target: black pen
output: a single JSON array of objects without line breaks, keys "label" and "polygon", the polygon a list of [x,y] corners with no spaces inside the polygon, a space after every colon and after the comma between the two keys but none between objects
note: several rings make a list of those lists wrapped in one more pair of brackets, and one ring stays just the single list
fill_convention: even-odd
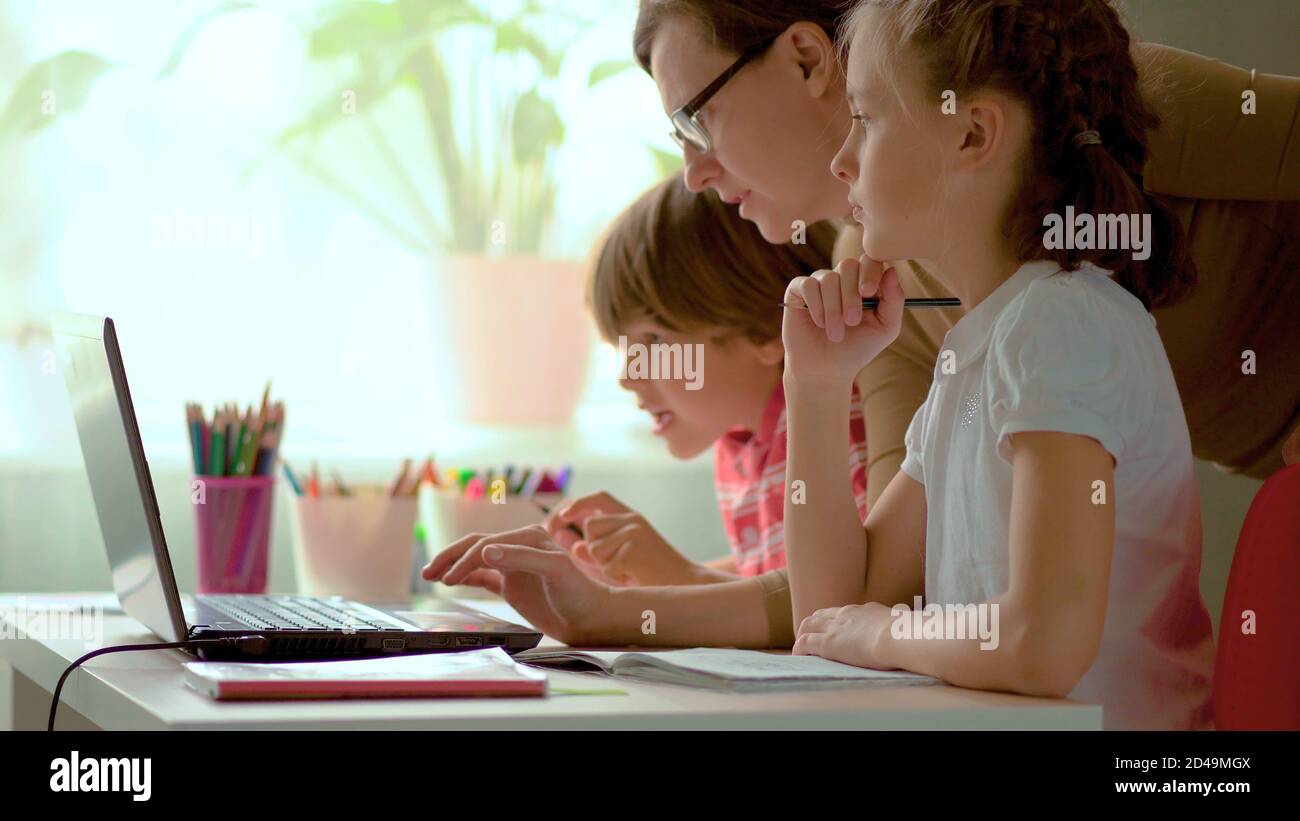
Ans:
[{"label": "black pen", "polygon": [[[905,298],[904,303],[904,308],[933,308],[960,307],[961,303],[959,298]],[[876,308],[880,301],[878,297],[862,298],[862,308]],[[808,305],[783,302],[780,306],[790,308],[807,309]]]},{"label": "black pen", "polygon": [[[545,514],[550,515],[551,511],[551,508],[534,498],[529,499]],[[581,539],[585,539],[585,533],[572,523],[570,523],[566,526]]]}]

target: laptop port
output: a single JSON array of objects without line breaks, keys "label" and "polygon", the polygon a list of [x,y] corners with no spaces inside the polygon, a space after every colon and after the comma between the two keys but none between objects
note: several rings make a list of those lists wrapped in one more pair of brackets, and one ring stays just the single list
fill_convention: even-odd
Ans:
[{"label": "laptop port", "polygon": [[495,636],[487,636],[485,642],[486,646],[499,646],[503,647],[507,645],[507,640],[505,637]]},{"label": "laptop port", "polygon": [[394,652],[404,650],[406,646],[406,639],[383,639],[382,648],[385,652]]},{"label": "laptop port", "polygon": [[468,636],[460,636],[456,638],[456,646],[481,646],[483,643],[482,637]]}]

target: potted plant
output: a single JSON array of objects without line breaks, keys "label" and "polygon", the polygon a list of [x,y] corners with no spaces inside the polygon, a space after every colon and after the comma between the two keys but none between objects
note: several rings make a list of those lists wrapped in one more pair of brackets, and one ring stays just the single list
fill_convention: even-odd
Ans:
[{"label": "potted plant", "polygon": [[[399,0],[395,2],[343,2],[326,4],[305,32],[308,58],[349,76],[277,139],[274,146],[413,251],[431,259],[435,301],[432,313],[439,360],[457,386],[453,416],[468,422],[495,424],[563,424],[570,419],[586,379],[591,339],[581,300],[582,270],[578,261],[548,258],[545,245],[555,209],[555,155],[566,129],[545,89],[555,85],[561,69],[564,43],[553,47],[541,29],[559,20],[574,38],[587,24],[553,3],[525,0],[505,16],[494,16],[488,2]],[[380,202],[313,158],[309,149],[333,131],[353,125],[359,117],[374,156],[396,182],[399,202]],[[413,98],[425,127],[426,157],[411,157],[395,149],[385,124],[391,97]],[[474,42],[489,59],[457,59],[453,45]],[[420,184],[415,168],[431,156],[437,184]]]},{"label": "potted plant", "polygon": [[[486,424],[563,424],[570,419],[585,381],[591,343],[590,325],[582,307],[582,263],[549,255],[546,240],[555,214],[556,184],[555,156],[566,132],[553,101],[566,47],[593,22],[563,9],[559,0],[519,0],[503,15],[500,3],[487,0],[339,0],[321,5],[310,20],[295,20],[313,68],[330,78],[317,103],[296,114],[247,174],[273,157],[286,158],[409,250],[429,261],[435,298],[431,311],[440,364],[454,375],[457,419]],[[87,52],[69,51],[35,64],[18,84],[0,126],[0,135],[36,132],[49,121],[38,116],[42,88],[73,88],[75,93],[59,103],[65,112],[81,103],[97,77],[115,64]],[[253,9],[278,10],[277,5],[229,0],[196,19],[178,39],[157,77],[164,79],[179,67],[190,45],[213,19]],[[338,149],[339,140],[364,156],[342,168],[321,156],[321,147]],[[412,149],[409,133],[396,133],[394,122],[408,122],[413,105],[425,132]],[[588,80],[593,84],[627,68],[624,60],[595,66]],[[388,184],[365,175],[349,170],[382,167]],[[468,43],[477,49],[469,59],[455,53]]]}]

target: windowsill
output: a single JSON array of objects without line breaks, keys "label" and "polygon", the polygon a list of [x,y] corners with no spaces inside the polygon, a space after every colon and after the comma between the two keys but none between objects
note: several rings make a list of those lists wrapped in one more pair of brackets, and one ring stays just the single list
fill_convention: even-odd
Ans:
[{"label": "windowsill", "polygon": [[[316,460],[324,470],[336,469],[363,478],[379,478],[391,475],[403,458],[422,459],[431,453],[440,467],[499,468],[508,464],[556,469],[569,464],[581,472],[582,468],[617,469],[636,471],[650,469],[657,473],[696,473],[711,460],[711,450],[690,461],[671,457],[663,443],[650,434],[645,419],[639,417],[590,428],[576,422],[563,428],[518,426],[441,425],[428,450],[416,447],[403,452],[385,448],[376,450],[359,441],[302,440],[292,439],[286,442],[280,456],[291,464],[306,466]],[[0,454],[0,470],[7,472],[56,472],[85,470],[76,446],[70,443],[68,447],[44,451],[19,451]],[[182,470],[191,462],[188,442],[178,438],[146,442],[146,457],[156,472]]]}]

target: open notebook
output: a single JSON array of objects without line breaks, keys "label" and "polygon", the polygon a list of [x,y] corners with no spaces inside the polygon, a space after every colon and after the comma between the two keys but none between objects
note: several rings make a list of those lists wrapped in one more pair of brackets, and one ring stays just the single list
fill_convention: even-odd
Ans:
[{"label": "open notebook", "polygon": [[515,659],[528,664],[575,669],[594,669],[616,676],[736,692],[756,692],[829,688],[906,686],[938,684],[939,680],[924,675],[901,671],[883,671],[860,668],[814,656],[798,656],[737,649],[702,648],[639,652],[558,650],[539,648],[516,654]]}]

